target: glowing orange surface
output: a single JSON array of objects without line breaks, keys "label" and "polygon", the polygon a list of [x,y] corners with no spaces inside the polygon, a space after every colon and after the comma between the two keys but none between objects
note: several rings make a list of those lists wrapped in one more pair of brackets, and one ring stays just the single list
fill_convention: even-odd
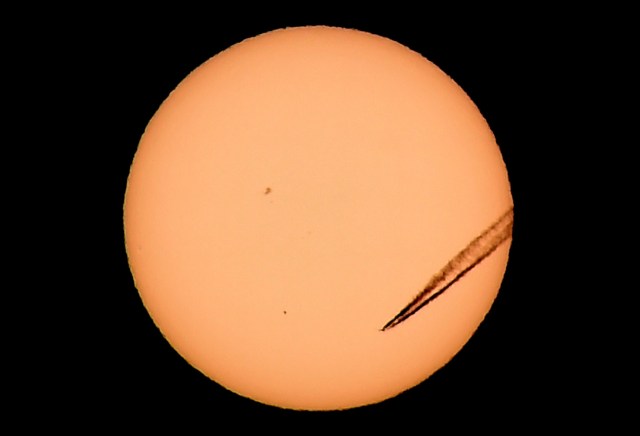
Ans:
[{"label": "glowing orange surface", "polygon": [[449,77],[420,55],[388,39],[361,32],[327,27],[306,27],[274,31],[242,42],[214,57],[190,74],[161,106],[144,133],[131,169],[124,206],[126,246],[135,283],[148,312],[172,346],[193,366],[228,389],[261,402],[296,409],[340,409],[382,401],[418,384],[451,359],[476,330],[497,294],[508,258],[509,240],[433,302],[400,325],[383,332],[379,329],[403,308],[447,262],[513,205],[506,170],[491,130],[471,100]]}]

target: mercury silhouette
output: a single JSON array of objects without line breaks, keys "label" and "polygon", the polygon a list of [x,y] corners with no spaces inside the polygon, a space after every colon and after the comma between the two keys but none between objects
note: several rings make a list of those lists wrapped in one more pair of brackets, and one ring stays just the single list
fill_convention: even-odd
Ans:
[{"label": "mercury silhouette", "polygon": [[124,201],[125,245],[134,282],[147,311],[170,345],[191,365],[213,381],[240,395],[275,407],[310,410],[346,409],[381,402],[419,384],[448,362],[469,340],[488,312],[498,292],[507,265],[513,222],[513,205],[506,168],[492,132],[474,103],[450,77],[421,55],[387,38],[356,30],[315,26],[275,30],[241,42],[212,57],[183,80],[161,105],[144,132],[132,163]]}]

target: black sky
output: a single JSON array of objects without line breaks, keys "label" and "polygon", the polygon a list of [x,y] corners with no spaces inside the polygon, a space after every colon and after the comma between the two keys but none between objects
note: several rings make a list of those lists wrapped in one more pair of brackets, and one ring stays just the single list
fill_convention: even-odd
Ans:
[{"label": "black sky", "polygon": [[[548,178],[559,170],[550,157],[558,152],[558,141],[549,139],[549,133],[562,122],[553,90],[568,77],[561,66],[568,61],[562,47],[571,45],[550,33],[559,25],[555,19],[526,20],[515,13],[461,21],[458,15],[407,9],[393,13],[359,14],[308,12],[245,20],[242,15],[201,12],[199,19],[177,17],[96,20],[52,30],[51,41],[44,36],[28,55],[49,72],[41,86],[42,111],[62,115],[52,128],[59,152],[72,169],[59,172],[67,193],[64,200],[56,200],[48,210],[65,222],[57,233],[54,247],[65,247],[63,282],[59,323],[46,330],[49,354],[60,368],[51,392],[66,392],[65,407],[91,417],[91,422],[125,422],[125,416],[136,416],[140,422],[175,419],[213,426],[228,421],[240,429],[259,421],[267,427],[293,429],[325,424],[332,429],[350,423],[374,429],[385,423],[402,432],[416,420],[426,427],[454,429],[475,422],[478,429],[508,428],[516,432],[526,428],[543,427],[555,418],[566,416],[565,401],[576,394],[571,368],[566,362],[568,332],[553,327],[561,313],[539,296],[565,292],[565,286],[546,277],[557,256],[545,251],[551,238],[540,228],[549,226],[549,210],[555,206]],[[122,206],[130,162],[147,122],[170,91],[191,71],[219,51],[250,36],[281,27],[318,24],[355,28],[391,38],[424,55],[448,74],[468,93],[492,127],[509,172],[515,207],[513,238],[509,266],[497,301],[476,334],[452,361],[421,385],[384,403],[343,412],[318,413],[285,411],[236,396],[213,383],[186,363],[161,336],[139,300],[127,263],[122,230]],[[70,205],[77,213],[66,217],[56,211]]]}]

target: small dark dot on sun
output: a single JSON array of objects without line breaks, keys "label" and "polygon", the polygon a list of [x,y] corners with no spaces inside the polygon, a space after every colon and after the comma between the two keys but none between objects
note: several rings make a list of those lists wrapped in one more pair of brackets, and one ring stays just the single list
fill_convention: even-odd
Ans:
[{"label": "small dark dot on sun", "polygon": [[270,187],[267,187],[264,192],[264,195],[268,195],[272,191]]},{"label": "small dark dot on sun", "polygon": [[286,316],[287,312],[286,310],[282,312],[284,313],[282,314],[285,314]]}]

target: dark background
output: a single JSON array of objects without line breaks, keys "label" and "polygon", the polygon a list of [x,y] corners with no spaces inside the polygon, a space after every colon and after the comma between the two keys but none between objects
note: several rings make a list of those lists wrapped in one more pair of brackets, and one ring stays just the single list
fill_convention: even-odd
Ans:
[{"label": "dark background", "polygon": [[[39,110],[56,121],[43,124],[51,141],[43,145],[42,161],[54,158],[67,164],[55,167],[55,189],[45,181],[38,189],[50,224],[38,224],[43,234],[53,235],[48,261],[56,265],[47,278],[56,297],[42,300],[57,306],[54,316],[37,334],[41,358],[49,359],[53,374],[45,375],[36,363],[30,379],[42,384],[25,402],[38,402],[64,422],[83,416],[95,424],[140,422],[145,425],[174,421],[194,423],[204,430],[228,422],[236,429],[247,429],[258,423],[265,429],[309,429],[308,424],[338,429],[345,424],[375,429],[384,424],[398,431],[463,428],[523,430],[561,424],[572,427],[576,417],[591,419],[575,402],[594,403],[593,383],[577,371],[575,351],[584,340],[581,327],[571,322],[566,304],[580,292],[566,280],[557,229],[567,224],[562,215],[550,212],[573,198],[573,186],[557,183],[575,146],[566,127],[566,103],[575,91],[569,66],[582,60],[580,46],[588,43],[589,32],[566,37],[557,34],[564,21],[552,14],[524,18],[516,14],[475,19],[473,10],[463,21],[458,14],[406,9],[353,14],[319,11],[265,15],[253,10],[249,21],[246,15],[197,11],[184,17],[166,10],[164,20],[121,12],[52,26],[26,55],[37,65],[33,87],[39,88]],[[259,404],[224,390],[191,367],[165,341],[142,305],[128,268],[122,228],[122,207],[129,168],[144,128],[164,99],[188,73],[218,52],[246,38],[280,27],[317,24],[354,28],[388,37],[424,55],[448,74],[468,93],[492,127],[508,169],[515,206],[515,225],[510,261],[498,299],[475,335],[453,360],[421,385],[381,404],[340,412],[294,412]]]}]

